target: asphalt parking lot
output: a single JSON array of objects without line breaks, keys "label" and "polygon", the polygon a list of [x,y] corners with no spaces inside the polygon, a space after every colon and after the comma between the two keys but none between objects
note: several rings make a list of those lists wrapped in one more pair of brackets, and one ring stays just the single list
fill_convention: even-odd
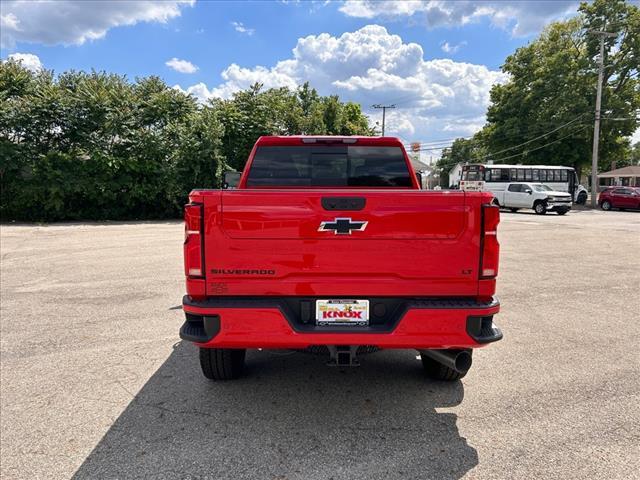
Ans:
[{"label": "asphalt parking lot", "polygon": [[504,213],[500,229],[502,253],[498,290],[503,309],[497,320],[505,335],[504,340],[476,353],[472,370],[461,382],[446,384],[426,380],[414,351],[382,351],[362,358],[362,367],[343,371],[325,367],[324,358],[298,353],[250,352],[247,377],[232,383],[210,383],[201,376],[194,347],[179,340],[177,333],[182,321],[182,224],[177,222],[1,227],[1,475],[2,479],[67,478],[206,478],[323,479],[592,478],[625,479],[640,477],[640,213],[582,210],[563,216]]}]

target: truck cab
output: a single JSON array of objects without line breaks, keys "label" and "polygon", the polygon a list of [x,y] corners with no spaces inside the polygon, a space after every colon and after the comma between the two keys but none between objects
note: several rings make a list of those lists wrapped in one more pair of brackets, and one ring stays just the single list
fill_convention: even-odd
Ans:
[{"label": "truck cab", "polygon": [[182,303],[186,318],[179,335],[199,347],[202,372],[213,381],[237,378],[242,372],[247,348],[325,351],[329,364],[342,367],[358,365],[360,352],[381,349],[418,349],[427,375],[444,380],[455,380],[465,375],[471,366],[472,350],[499,340],[503,335],[492,321],[500,307],[495,295],[499,250],[497,235],[499,212],[488,192],[421,191],[401,140],[391,137],[334,137],[296,136],[292,137],[262,137],[256,142],[235,189],[194,189],[185,208],[185,239],[184,248],[186,292]]}]

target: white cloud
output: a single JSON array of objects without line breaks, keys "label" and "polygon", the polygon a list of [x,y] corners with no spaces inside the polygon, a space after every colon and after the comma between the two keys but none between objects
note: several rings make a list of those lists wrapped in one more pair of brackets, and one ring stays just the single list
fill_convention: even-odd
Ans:
[{"label": "white cloud", "polygon": [[379,17],[387,19],[395,19],[410,17],[431,27],[462,25],[488,18],[494,26],[511,31],[514,36],[524,36],[539,32],[550,21],[561,19],[576,12],[579,2],[570,0],[542,1],[538,0],[520,1],[490,1],[480,2],[472,0],[445,1],[435,0],[407,0],[403,1],[389,0],[346,0],[339,10],[348,16],[371,19]]},{"label": "white cloud", "polygon": [[191,62],[173,57],[164,64],[177,72],[189,74],[195,73],[199,68]]},{"label": "white cloud", "polygon": [[[407,112],[397,111],[388,111],[386,115],[385,124],[386,134],[407,138],[411,138],[415,133],[416,129],[413,124],[411,115]],[[378,125],[377,126],[379,129],[381,127],[379,119],[377,121]]]},{"label": "white cloud", "polygon": [[469,135],[481,127],[489,100],[489,92],[492,85],[505,80],[506,76],[500,72],[490,70],[485,66],[459,62],[448,59],[425,59],[422,47],[415,43],[406,43],[397,35],[393,35],[380,25],[369,25],[353,32],[348,32],[336,37],[326,33],[300,38],[292,52],[292,56],[271,66],[242,67],[233,63],[222,72],[223,83],[210,87],[202,83],[181,90],[192,94],[202,102],[211,97],[229,98],[233,92],[246,88],[256,82],[262,82],[265,88],[285,86],[293,89],[308,80],[322,94],[339,94],[343,100],[351,100],[361,103],[373,122],[381,120],[381,112],[370,107],[376,103],[396,103],[398,108],[387,112],[387,133],[400,136],[405,140],[426,140]]},{"label": "white cloud", "polygon": [[249,36],[253,35],[255,31],[255,29],[246,27],[242,22],[238,22],[234,21],[231,24],[237,32],[248,35]]},{"label": "white cloud", "polygon": [[178,84],[173,86],[173,88],[186,94],[192,95],[196,98],[198,102],[202,103],[206,103],[207,100],[214,97],[212,93],[204,83],[200,82],[184,89]]},{"label": "white cloud", "polygon": [[453,54],[457,52],[462,47],[467,45],[467,42],[465,41],[453,45],[446,41],[441,43],[441,50],[446,53],[450,53]]},{"label": "white cloud", "polygon": [[632,136],[631,139],[631,144],[634,145],[640,142],[640,128],[638,128]]},{"label": "white cloud", "polygon": [[13,48],[17,42],[39,43],[48,45],[61,44],[69,45],[73,44],[80,45],[88,41],[104,37],[110,28],[126,25],[133,25],[139,22],[157,22],[164,23],[181,14],[181,8],[186,5],[193,5],[196,0],[150,0],[106,1],[102,0],[90,1],[30,1],[8,0],[2,2],[0,45],[4,48]]},{"label": "white cloud", "polygon": [[20,23],[17,17],[13,13],[9,13],[5,15],[0,14],[0,27],[4,29],[20,30],[19,23]]},{"label": "white cloud", "polygon": [[38,56],[34,54],[26,53],[16,53],[8,55],[8,58],[17,61],[21,63],[24,67],[33,72],[37,72],[43,69],[43,66]]}]

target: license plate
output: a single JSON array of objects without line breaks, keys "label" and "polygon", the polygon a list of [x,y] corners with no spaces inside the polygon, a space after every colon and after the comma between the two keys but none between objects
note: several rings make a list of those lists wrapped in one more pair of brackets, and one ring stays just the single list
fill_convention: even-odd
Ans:
[{"label": "license plate", "polygon": [[360,300],[326,299],[326,300],[316,300],[316,323],[321,326],[334,325],[366,326],[369,322],[369,300]]}]

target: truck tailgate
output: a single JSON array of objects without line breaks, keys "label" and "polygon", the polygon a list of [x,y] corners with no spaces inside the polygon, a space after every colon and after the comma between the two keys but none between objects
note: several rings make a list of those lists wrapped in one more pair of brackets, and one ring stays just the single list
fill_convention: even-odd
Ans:
[{"label": "truck tailgate", "polygon": [[337,189],[333,190],[261,189],[238,189],[202,195],[205,211],[205,233],[204,238],[207,294],[288,296],[293,295],[336,296],[471,296],[477,294],[480,244],[480,207],[469,203],[464,192],[443,191]]}]

